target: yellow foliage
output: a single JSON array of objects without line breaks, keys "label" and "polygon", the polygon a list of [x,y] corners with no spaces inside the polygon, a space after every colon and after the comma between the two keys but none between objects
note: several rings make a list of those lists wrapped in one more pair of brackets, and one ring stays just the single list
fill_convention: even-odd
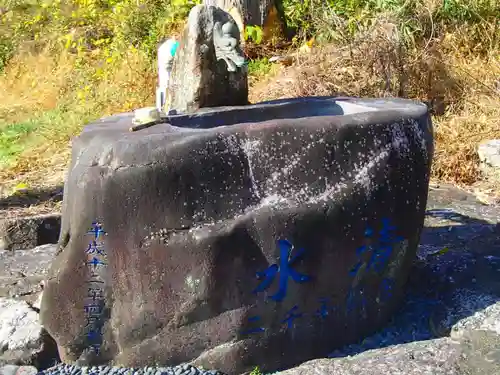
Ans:
[{"label": "yellow foliage", "polygon": [[[406,96],[427,101],[442,93],[448,105],[445,114],[435,117],[437,150],[433,177],[468,184],[478,179],[476,146],[483,138],[500,136],[494,127],[500,123],[499,96],[492,94],[500,73],[499,31],[491,22],[495,1],[488,10],[483,0],[470,0],[460,7],[457,0],[446,1],[454,6],[444,12],[442,2],[435,0],[394,0],[390,2],[366,1],[359,7],[361,0],[284,0],[289,24],[304,32],[296,38],[298,46],[305,40],[304,49],[315,52],[301,55],[290,67],[278,69],[278,79],[271,74],[262,82],[251,85],[251,96],[254,101],[290,96],[347,94],[361,96],[397,95],[393,78],[397,69],[394,54],[389,54],[385,44],[373,40],[356,58],[355,53],[342,56],[326,51],[320,44],[327,40],[336,42],[331,48],[335,51],[353,50],[353,41],[359,36],[369,41],[372,34],[366,33],[380,14],[388,13],[386,26],[395,26],[394,35],[409,43],[404,67],[409,72]],[[38,126],[29,147],[14,158],[12,164],[0,170],[0,179],[30,183],[47,177],[54,170],[62,177],[69,157],[69,140],[82,129],[86,121],[103,116],[153,105],[156,82],[155,55],[158,41],[181,27],[190,8],[201,1],[179,0],[29,0],[12,0],[13,7],[0,18],[0,70],[4,61],[8,61],[0,80],[0,128],[29,119],[34,119]],[[477,13],[485,17],[483,22],[464,22]],[[429,54],[430,45],[438,43],[439,55]],[[369,53],[386,54],[371,60]],[[380,67],[389,66],[391,77]],[[326,5],[336,12],[325,12]],[[440,64],[430,63],[437,58]]]}]

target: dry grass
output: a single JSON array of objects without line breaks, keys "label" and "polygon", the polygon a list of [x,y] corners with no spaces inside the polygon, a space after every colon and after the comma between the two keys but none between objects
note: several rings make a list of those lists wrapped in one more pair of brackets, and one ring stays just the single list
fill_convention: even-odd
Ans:
[{"label": "dry grass", "polygon": [[[251,102],[281,98],[314,95],[343,95],[381,97],[388,96],[402,96],[430,102],[433,111],[436,134],[436,150],[433,174],[435,179],[463,185],[472,184],[480,179],[476,150],[478,143],[485,139],[500,138],[500,95],[498,84],[500,73],[500,54],[498,49],[491,49],[489,54],[469,55],[458,47],[466,44],[466,31],[427,41],[424,47],[414,51],[403,51],[395,26],[389,22],[383,21],[348,45],[316,47],[310,55],[298,55],[293,66],[270,70],[272,74],[251,81]],[[7,124],[41,116],[35,132],[26,139],[26,149],[8,166],[0,169],[0,196],[10,194],[14,185],[22,181],[33,187],[57,185],[63,180],[70,156],[70,139],[80,131],[84,123],[94,118],[153,104],[155,85],[154,69],[143,55],[132,52],[99,80],[92,81],[91,76],[80,76],[70,55],[64,55],[54,58],[48,50],[35,55],[27,53],[20,55],[10,63],[4,76],[0,78],[0,129]],[[97,63],[89,70],[96,74],[103,69]],[[52,117],[42,117],[48,111],[56,111]]]},{"label": "dry grass", "polygon": [[428,40],[425,48],[414,51],[402,51],[395,26],[385,22],[379,24],[348,46],[329,46],[315,49],[309,54],[294,54],[295,64],[281,69],[280,73],[255,84],[251,91],[251,102],[266,100],[314,95],[335,95],[380,97],[395,96],[406,97],[424,101],[430,105],[434,123],[436,148],[433,175],[434,179],[462,185],[471,185],[482,178],[479,168],[479,162],[476,150],[481,141],[500,137],[500,53],[498,49],[481,57],[466,55],[454,46],[460,45],[459,34],[440,39]]},{"label": "dry grass", "polygon": [[69,88],[74,68],[74,57],[67,53],[54,57],[48,49],[35,54],[26,50],[16,55],[10,63],[4,74],[0,79],[0,119],[4,124],[21,121],[43,111],[55,108],[59,100]]},{"label": "dry grass", "polygon": [[[131,53],[94,85],[76,85],[79,73],[73,69],[74,61],[69,55],[54,59],[47,50],[36,56],[27,54],[13,61],[8,67],[6,76],[0,80],[0,91],[9,93],[9,99],[0,97],[0,113],[0,119],[6,124],[22,121],[28,118],[41,116],[35,132],[24,141],[28,146],[8,167],[0,168],[0,196],[9,195],[16,184],[20,182],[26,183],[33,188],[38,188],[60,184],[64,179],[71,154],[70,145],[71,138],[79,133],[84,125],[90,120],[115,113],[130,111],[135,108],[154,104],[155,77],[145,57],[137,53]],[[26,87],[27,82],[35,82],[39,92],[33,91]],[[45,118],[40,115],[43,111],[55,111],[53,116]],[[33,66],[31,70],[21,66]],[[7,91],[2,91],[2,84]],[[86,81],[84,76],[80,81]]]}]

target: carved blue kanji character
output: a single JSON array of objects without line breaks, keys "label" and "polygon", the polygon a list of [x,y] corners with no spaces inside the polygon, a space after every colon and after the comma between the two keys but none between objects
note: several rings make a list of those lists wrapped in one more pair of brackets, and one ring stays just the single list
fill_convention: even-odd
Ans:
[{"label": "carved blue kanji character", "polygon": [[96,254],[104,256],[107,256],[102,248],[102,243],[98,244],[94,239],[89,245],[86,251],[87,254]]},{"label": "carved blue kanji character", "polygon": [[389,260],[392,254],[394,244],[403,240],[402,236],[397,236],[393,233],[397,228],[391,224],[389,218],[382,218],[382,227],[378,234],[378,239],[376,248],[373,252],[368,267],[373,269],[378,272],[382,272]]},{"label": "carved blue kanji character", "polygon": [[88,282],[91,283],[99,283],[103,284],[105,282],[99,279],[100,276],[97,271],[95,267],[93,268],[89,267],[90,275]]},{"label": "carved blue kanji character", "polygon": [[[368,251],[371,250],[371,245],[362,245],[356,249],[356,255],[359,256]],[[370,227],[367,227],[365,230],[364,234],[364,238],[372,238],[374,230]]]},{"label": "carved blue kanji character", "polygon": [[99,317],[97,316],[90,315],[86,315],[85,318],[86,320],[85,327],[93,326],[94,325],[99,321]]},{"label": "carved blue kanji character", "polygon": [[[366,245],[366,244],[361,246],[356,249],[356,254],[359,258],[363,253],[370,251],[373,253],[373,248],[371,244]],[[363,261],[359,261],[349,272],[350,277],[355,277],[361,267],[364,263]],[[364,238],[366,239],[370,239],[374,236],[373,235],[374,232],[372,228],[368,226],[365,230],[364,233]]]},{"label": "carved blue kanji character", "polygon": [[388,244],[381,244],[377,248],[372,254],[370,260],[368,264],[368,269],[372,269],[378,272],[382,272],[387,264],[389,260],[392,253],[393,249],[392,245]]},{"label": "carved blue kanji character", "polygon": [[380,289],[381,287],[380,295],[381,293],[381,300],[385,302],[386,301],[392,297],[392,295],[394,284],[394,280],[389,278],[383,278],[381,282]]},{"label": "carved blue kanji character", "polygon": [[356,265],[349,271],[349,275],[354,278],[361,267],[363,263],[363,262],[359,261],[361,262],[356,263]]},{"label": "carved blue kanji character", "polygon": [[102,339],[102,328],[99,328],[95,330],[89,330],[87,334],[87,336],[88,340],[92,342],[99,341]]},{"label": "carved blue kanji character", "polygon": [[[261,327],[257,327],[255,328],[251,328],[240,333],[244,334],[243,335],[255,333],[264,332],[265,330],[265,329]],[[258,316],[252,316],[248,318],[248,322],[258,322],[260,319],[260,317]]]},{"label": "carved blue kanji character", "polygon": [[292,309],[287,312],[285,319],[280,322],[285,323],[287,323],[287,327],[290,328],[292,327],[293,323],[294,320],[302,316],[304,314],[300,313],[296,313],[297,309],[298,311],[298,306],[294,306]]},{"label": "carved blue kanji character", "polygon": [[365,308],[366,306],[366,298],[365,298],[363,289],[358,288],[354,288],[349,290],[349,292],[346,299],[346,309],[349,313],[357,307]]},{"label": "carved blue kanji character", "polygon": [[94,240],[97,241],[97,240],[101,234],[106,235],[107,233],[102,228],[102,224],[98,222],[93,222],[91,228],[87,233],[90,233],[94,235]]},{"label": "carved blue kanji character", "polygon": [[91,346],[90,344],[90,349],[97,355],[101,354],[100,353],[100,345],[98,344],[92,344]]},{"label": "carved blue kanji character", "polygon": [[85,311],[88,315],[99,316],[103,310],[103,305],[99,303],[93,302],[85,305],[84,304],[84,309]]},{"label": "carved blue kanji character", "polygon": [[104,298],[104,292],[101,288],[95,287],[89,287],[88,290],[88,297],[93,299],[91,300],[95,301]]},{"label": "carved blue kanji character", "polygon": [[92,259],[87,262],[87,264],[95,266],[94,267],[94,269],[99,265],[106,265],[106,263],[102,262],[102,261],[95,257],[92,258]]},{"label": "carved blue kanji character", "polygon": [[393,232],[396,230],[396,226],[391,225],[390,221],[391,220],[387,218],[383,218],[382,221],[382,228],[379,233],[381,243],[393,244],[402,241],[404,238],[400,236],[396,236]]},{"label": "carved blue kanji character", "polygon": [[315,315],[323,319],[327,317],[333,310],[334,309],[329,306],[329,299],[325,298],[319,298],[320,306],[315,312]]},{"label": "carved blue kanji character", "polygon": [[257,273],[257,279],[263,279],[259,285],[254,291],[254,293],[262,292],[263,291],[270,287],[276,276],[279,272],[279,288],[277,293],[269,297],[270,298],[278,302],[283,300],[286,295],[288,282],[288,278],[291,277],[296,283],[302,283],[310,280],[311,276],[304,275],[299,273],[292,268],[293,263],[301,257],[305,251],[304,249],[299,249],[296,255],[290,259],[291,250],[293,249],[293,245],[289,242],[285,240],[279,240],[278,244],[280,251],[280,259],[279,266],[276,264],[271,265],[264,271]]}]

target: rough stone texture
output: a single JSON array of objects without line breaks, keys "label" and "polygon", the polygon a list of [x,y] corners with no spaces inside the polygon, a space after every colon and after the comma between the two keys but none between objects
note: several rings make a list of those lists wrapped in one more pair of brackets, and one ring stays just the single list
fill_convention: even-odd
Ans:
[{"label": "rough stone texture", "polygon": [[[170,365],[192,360],[194,365],[235,374],[260,364],[266,371],[307,360],[366,335],[384,325],[401,300],[408,272],[415,254],[424,217],[432,148],[431,125],[426,106],[412,101],[313,98],[274,102],[241,109],[221,109],[175,119],[182,128],[163,123],[135,133],[128,132],[130,117],[125,114],[90,125],[73,142],[73,157],[64,193],[60,250],[51,268],[44,291],[41,314],[43,324],[58,343],[62,358],[67,362],[98,363],[110,361],[123,366],[139,366],[155,363]],[[108,234],[103,239],[106,266],[99,267],[105,305],[95,324],[102,325],[102,346],[98,357],[89,350],[84,309],[91,277],[86,252],[92,236],[87,233],[93,220],[100,220]],[[391,235],[401,236],[381,274],[366,266],[375,254],[371,249],[358,255],[368,225],[378,233],[385,217],[396,227]],[[277,271],[273,284],[259,293],[254,293],[262,281],[255,274],[266,270]],[[384,278],[393,280],[392,297],[383,293]],[[288,268],[312,278],[293,280],[286,273]],[[276,246],[279,239],[291,241],[293,250]],[[329,315],[324,317],[320,298],[327,299]],[[273,118],[275,114],[283,119],[254,123],[254,118]],[[294,321],[285,320],[292,311],[304,315]],[[264,326],[266,331],[248,335],[247,331]],[[362,259],[355,278],[349,273]],[[195,129],[206,125],[209,118],[214,128]],[[288,287],[281,301],[276,297]],[[233,126],[215,127],[232,121]],[[302,258],[292,262],[303,250]]]},{"label": "rough stone texture", "polygon": [[30,249],[44,244],[57,243],[60,231],[61,219],[60,215],[56,214],[40,215],[24,217],[19,217],[0,220],[0,250],[7,250]]},{"label": "rough stone texture", "polygon": [[[235,72],[228,71],[228,66],[224,59],[218,60],[214,43],[214,30],[219,22],[221,26],[228,22],[234,22],[231,16],[221,9],[211,6],[204,6],[200,5],[194,7],[190,12],[187,24],[175,57],[173,70],[169,87],[171,100],[170,107],[180,113],[193,112],[203,107],[215,107],[225,105],[243,105],[248,104],[248,93],[247,70],[246,66],[238,67]],[[242,54],[239,45],[240,38],[238,29],[234,23],[234,42],[230,44],[233,57]]]},{"label": "rough stone texture", "polygon": [[11,299],[0,298],[0,347],[3,351],[7,350],[32,349],[37,349],[40,345],[40,339],[41,327],[38,321],[38,314],[31,309],[25,302]]},{"label": "rough stone texture", "polygon": [[[407,298],[401,310],[385,329],[355,345],[349,346],[331,354],[338,357],[352,355],[345,358],[315,360],[290,370],[285,374],[317,374],[321,375],[350,374],[384,375],[401,373],[414,375],[439,374],[451,368],[447,375],[497,375],[500,371],[491,366],[498,366],[500,359],[497,354],[500,319],[500,290],[498,273],[500,269],[500,229],[498,222],[500,215],[500,206],[484,205],[471,194],[445,184],[431,186],[428,203],[428,210],[417,260],[413,265]],[[10,262],[0,262],[0,275],[9,275],[9,270],[16,265],[30,265],[23,270],[29,275],[42,272],[56,248],[52,245],[25,251],[21,258],[20,251],[0,253],[9,256]],[[45,374],[75,374],[76,368],[66,366],[63,371],[46,370]],[[94,374],[110,374],[109,369],[101,370],[96,368]],[[13,284],[19,279],[15,274],[10,276]],[[441,255],[437,254],[446,247],[451,250]],[[397,362],[387,353],[397,353]],[[442,361],[447,356],[450,361]]]},{"label": "rough stone texture", "polygon": [[38,373],[38,371],[35,367],[31,366],[25,366],[9,365],[5,365],[0,368],[0,375],[34,375]]},{"label": "rough stone texture", "polygon": [[478,148],[478,154],[480,159],[482,163],[482,169],[485,174],[489,177],[493,178],[500,181],[500,139],[499,139],[482,142]]},{"label": "rough stone texture", "polygon": [[32,303],[36,301],[41,290],[41,283],[45,278],[56,251],[56,245],[52,244],[46,244],[33,249],[12,251],[0,251],[0,297],[21,298]]},{"label": "rough stone texture", "polygon": [[[54,342],[43,329],[39,321],[39,314],[24,301],[4,298],[0,298],[0,365],[10,364],[21,365],[32,365],[42,369],[51,366],[57,358],[57,347]],[[19,375],[24,370],[29,371],[27,368],[17,370]]]},{"label": "rough stone texture", "polygon": [[485,206],[470,194],[446,185],[431,189],[429,194],[428,209],[417,260],[412,271],[405,303],[386,328],[358,343],[333,352],[330,359],[313,360],[294,368],[278,373],[284,375],[316,374],[321,375],[397,375],[401,374],[420,375],[498,375],[500,371],[500,206]]},{"label": "rough stone texture", "polygon": [[[40,306],[42,282],[54,257],[56,245],[50,244],[27,250],[7,251],[0,251],[0,367],[4,364],[19,365],[32,365],[42,369],[52,366],[58,359],[57,346],[50,336],[41,327],[39,320],[39,315],[36,311]],[[28,366],[21,366],[19,374],[29,370]],[[7,371],[8,367],[1,369]],[[35,309],[30,308],[31,304]]]},{"label": "rough stone texture", "polygon": [[488,164],[493,167],[500,169],[500,138],[495,140],[491,140],[481,143],[478,148],[478,152],[480,160]]},{"label": "rough stone texture", "polygon": [[377,350],[367,351],[350,358],[334,359],[321,359],[310,361],[292,369],[278,373],[282,375],[359,375],[363,374],[398,375],[418,375],[422,374],[435,375],[455,375],[455,364],[460,355],[459,348],[449,339],[440,339],[434,341],[409,343],[382,348]]}]

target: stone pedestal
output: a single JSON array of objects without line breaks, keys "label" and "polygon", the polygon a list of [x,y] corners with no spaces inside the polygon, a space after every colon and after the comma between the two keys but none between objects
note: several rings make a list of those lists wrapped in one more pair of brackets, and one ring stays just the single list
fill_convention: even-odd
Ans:
[{"label": "stone pedestal", "polygon": [[[330,353],[335,349],[358,340],[383,326],[400,304],[423,224],[433,148],[431,121],[425,105],[408,100],[329,98],[302,98],[238,107],[207,109],[188,115],[170,116],[167,122],[132,133],[128,131],[133,115],[124,114],[91,123],[73,143],[73,155],[64,195],[60,249],[47,280],[41,310],[42,323],[57,342],[64,361],[94,364],[112,361],[116,365],[135,367],[154,364],[172,365],[187,362],[237,375],[258,365],[263,371],[271,371]],[[97,247],[91,244],[98,231],[88,231],[96,219],[104,231]]]}]

